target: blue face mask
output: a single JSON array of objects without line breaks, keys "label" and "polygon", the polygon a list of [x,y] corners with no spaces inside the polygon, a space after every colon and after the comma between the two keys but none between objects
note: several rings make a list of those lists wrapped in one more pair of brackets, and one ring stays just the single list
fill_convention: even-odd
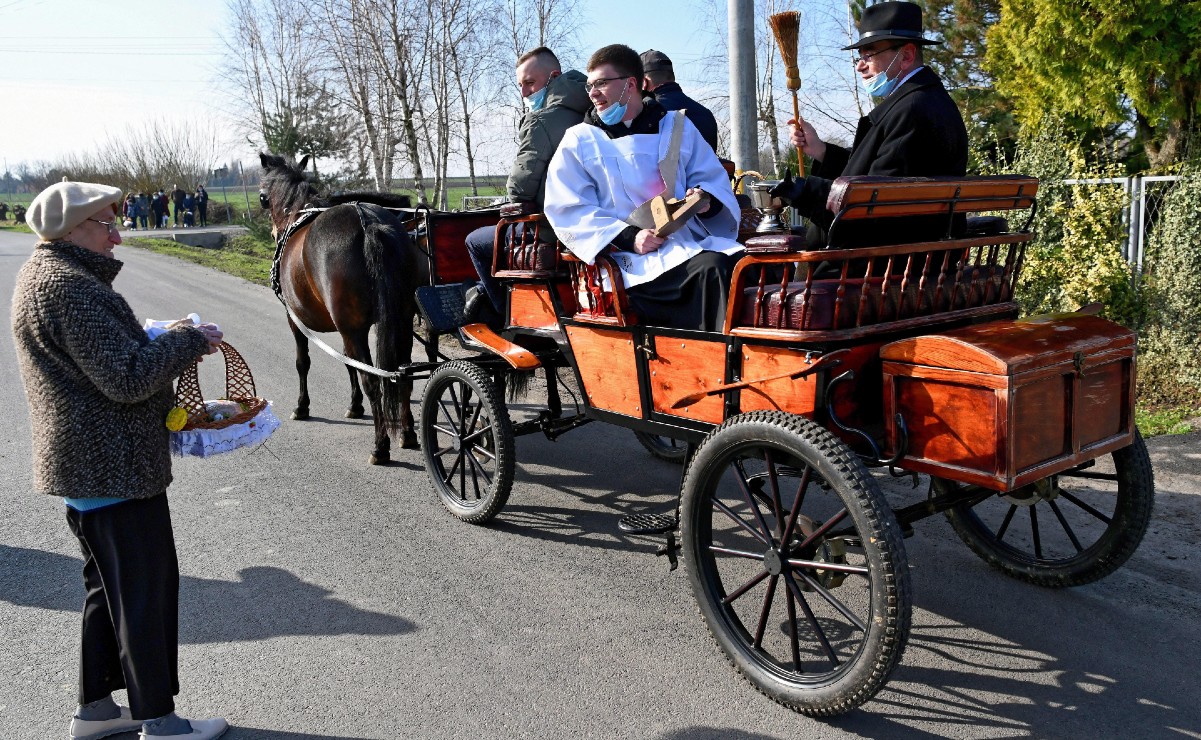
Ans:
[{"label": "blue face mask", "polygon": [[877,98],[883,98],[888,96],[897,86],[899,79],[889,79],[888,74],[896,60],[900,58],[899,53],[885,70],[870,78],[863,80],[863,84],[866,91],[870,96]]},{"label": "blue face mask", "polygon": [[548,85],[543,87],[542,89],[523,98],[523,102],[526,109],[530,111],[536,111],[540,110],[544,107],[549,88],[549,82]]},{"label": "blue face mask", "polygon": [[598,111],[598,115],[601,121],[607,125],[614,125],[622,120],[627,110],[627,105],[623,102],[628,94],[628,87],[621,100],[603,111]]}]

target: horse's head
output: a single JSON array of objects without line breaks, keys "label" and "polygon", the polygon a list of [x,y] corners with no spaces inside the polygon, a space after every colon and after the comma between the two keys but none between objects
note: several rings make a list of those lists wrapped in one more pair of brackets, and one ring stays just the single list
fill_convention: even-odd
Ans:
[{"label": "horse's head", "polygon": [[270,215],[275,231],[282,232],[295,218],[296,213],[307,205],[312,206],[319,205],[316,191],[305,176],[304,167],[308,160],[307,156],[297,165],[290,164],[284,157],[267,153],[259,153],[263,172],[260,193],[260,204]]}]

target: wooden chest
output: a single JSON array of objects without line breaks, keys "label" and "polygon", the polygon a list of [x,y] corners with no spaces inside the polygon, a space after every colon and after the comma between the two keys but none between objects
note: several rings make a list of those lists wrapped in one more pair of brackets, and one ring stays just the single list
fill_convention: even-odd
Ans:
[{"label": "wooden chest", "polygon": [[901,340],[882,347],[885,416],[890,449],[895,453],[901,437],[895,418],[900,413],[908,430],[908,447],[899,466],[1000,491],[1012,490],[1133,442],[1134,332],[1095,316],[1071,314],[987,323],[939,334]]}]

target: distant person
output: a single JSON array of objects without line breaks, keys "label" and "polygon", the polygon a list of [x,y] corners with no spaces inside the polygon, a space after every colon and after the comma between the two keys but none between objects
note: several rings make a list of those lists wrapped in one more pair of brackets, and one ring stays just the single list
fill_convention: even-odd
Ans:
[{"label": "distant person", "polygon": [[149,201],[145,193],[139,192],[137,195],[137,213],[141,228],[144,230],[148,228],[149,205]]},{"label": "distant person", "polygon": [[122,204],[123,225],[127,228],[131,228],[136,229],[136,198],[131,191],[125,198]]},{"label": "distant person", "polygon": [[185,195],[182,204],[184,215],[184,222],[183,224],[185,228],[193,225],[193,219],[188,218],[188,215],[194,213],[195,205],[195,200],[193,194],[185,192]]},{"label": "distant person", "polygon": [[[584,88],[585,75],[575,70],[562,72],[559,60],[549,48],[539,47],[524,54],[517,60],[516,75],[526,109],[520,123],[518,151],[505,187],[511,202],[531,202],[540,212],[543,205],[547,167],[567,129],[581,122],[592,105]],[[501,289],[491,275],[496,227],[482,227],[467,236],[466,245],[480,279],[480,285],[469,289],[465,306],[467,320],[491,319],[495,324],[504,305]],[[553,245],[557,239],[549,225],[543,221],[540,231],[542,240]],[[525,224],[518,224],[511,228],[522,230]],[[521,231],[512,236],[519,239]]]},{"label": "distant person", "polygon": [[194,197],[199,225],[203,227],[207,226],[207,210],[209,197],[204,185],[200,183],[197,187]]},{"label": "distant person", "polygon": [[651,94],[662,107],[668,111],[684,110],[688,119],[692,122],[712,149],[716,152],[718,144],[718,130],[715,118],[710,110],[685,94],[676,80],[672,61],[662,52],[651,49],[639,55],[643,65],[643,90]]},{"label": "distant person", "polygon": [[9,207],[7,203],[0,202],[0,221],[7,220],[8,216]]},{"label": "distant person", "polygon": [[[177,325],[151,340],[112,283],[123,265],[112,253],[122,240],[114,222],[121,194],[117,188],[89,183],[59,182],[35,196],[28,213],[29,225],[40,240],[17,276],[11,311],[14,346],[28,403],[32,441],[34,491],[63,498],[67,522],[82,551],[84,591],[77,709],[70,723],[69,738],[81,740],[140,730],[143,738],[205,740],[217,737],[229,727],[223,719],[187,720],[175,714],[174,696],[178,694],[178,564],[166,492],[172,478],[166,415],[174,404],[173,379],[204,355],[216,352],[223,336],[214,324]],[[130,708],[118,706],[110,694],[126,689]]]},{"label": "distant person", "polygon": [[18,204],[13,207],[13,220],[19,223],[25,223],[26,217],[26,209],[22,204]]},{"label": "distant person", "polygon": [[165,214],[164,215],[165,203],[164,192],[160,189],[151,195],[151,214],[154,229],[159,229],[164,226]]},{"label": "distant person", "polygon": [[178,185],[173,185],[170,195],[171,200],[174,206],[173,212],[174,220],[174,225],[177,227],[181,225],[182,211],[185,210],[184,205],[184,201],[187,195],[185,191],[178,187]]}]

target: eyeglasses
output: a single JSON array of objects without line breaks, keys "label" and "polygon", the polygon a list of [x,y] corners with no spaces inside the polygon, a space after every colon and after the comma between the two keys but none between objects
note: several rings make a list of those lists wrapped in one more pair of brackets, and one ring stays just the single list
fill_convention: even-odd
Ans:
[{"label": "eyeglasses", "polygon": [[89,218],[85,220],[96,222],[104,226],[109,230],[117,230],[115,221],[108,222],[93,218]]},{"label": "eyeglasses", "polygon": [[612,81],[626,79],[628,77],[615,77],[611,78],[601,78],[594,81],[586,82],[584,84],[585,92],[591,92],[596,89],[603,87]]},{"label": "eyeglasses", "polygon": [[856,65],[860,63],[867,63],[873,58],[884,52],[900,49],[905,44],[897,44],[872,52],[868,52],[852,56],[853,60]]}]

